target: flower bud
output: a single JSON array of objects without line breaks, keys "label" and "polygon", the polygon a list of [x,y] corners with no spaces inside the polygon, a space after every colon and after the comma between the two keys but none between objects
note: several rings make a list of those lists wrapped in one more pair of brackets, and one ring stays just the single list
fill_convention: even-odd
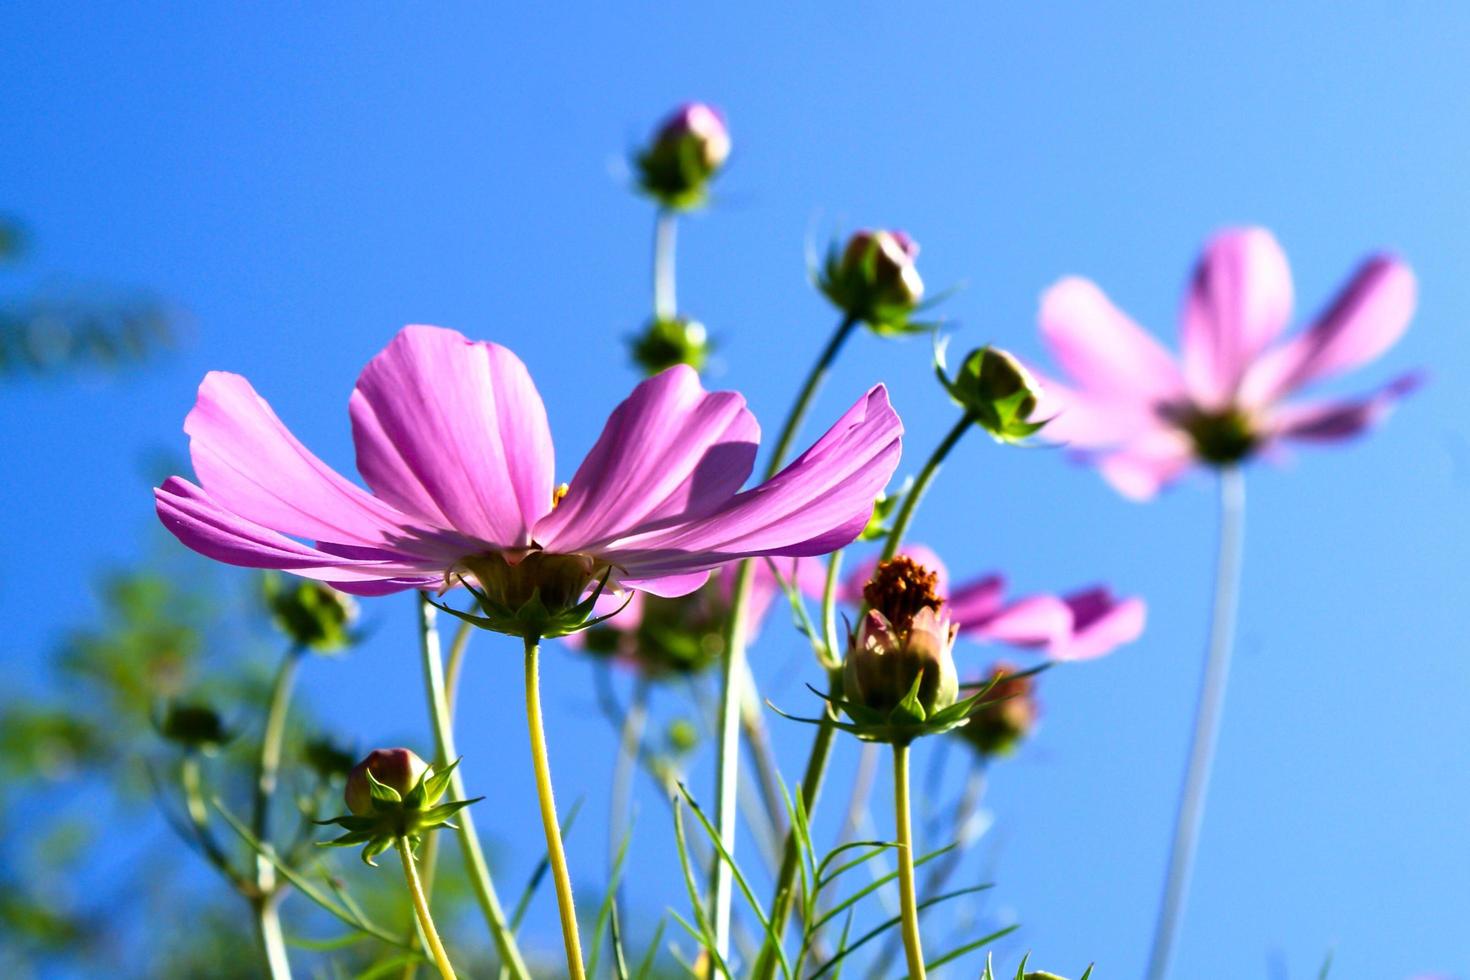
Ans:
[{"label": "flower bud", "polygon": [[329,738],[324,736],[308,740],[303,747],[303,759],[323,782],[346,777],[353,771],[355,754],[341,747]]},{"label": "flower bud", "polygon": [[958,681],[951,653],[957,630],[941,610],[942,601],[936,594],[937,575],[904,556],[880,564],[863,592],[869,609],[854,636],[844,669],[844,699],[869,714],[890,718],[901,709],[919,723],[956,703],[958,696]]},{"label": "flower bud", "polygon": [[731,141],[725,121],[719,111],[704,103],[693,102],[680,107],[661,124],[648,147],[636,160],[643,190],[667,207],[683,210],[701,206],[707,193],[707,185],[727,160],[731,149]]},{"label": "flower bud", "polygon": [[163,737],[188,749],[213,750],[229,741],[233,735],[226,728],[219,714],[208,704],[170,703],[156,723],[157,730]]},{"label": "flower bud", "polygon": [[647,375],[651,376],[677,364],[686,364],[698,371],[702,371],[708,359],[710,345],[706,329],[702,323],[688,318],[653,318],[642,333],[630,339],[632,359]]},{"label": "flower bud", "polygon": [[990,670],[986,681],[991,685],[965,725],[956,730],[983,756],[991,757],[1010,754],[1033,729],[1040,710],[1034,695],[1034,678],[1018,672],[1018,668],[1006,662],[997,662]]},{"label": "flower bud", "polygon": [[413,752],[405,748],[375,750],[353,768],[349,774],[344,792],[344,799],[349,810],[355,815],[364,816],[374,813],[372,780],[404,796],[412,791],[428,768],[427,764]]},{"label": "flower bud", "polygon": [[349,646],[354,640],[351,629],[358,617],[358,604],[349,596],[320,582],[292,577],[289,581],[278,575],[266,575],[263,583],[265,598],[275,626],[299,647],[321,653],[331,653]]},{"label": "flower bud", "polygon": [[[484,615],[480,617],[442,606],[445,611],[483,628],[515,636],[558,637],[582,629],[592,615],[598,598],[602,595],[608,569],[603,568],[604,579],[594,583],[594,565],[591,559],[580,555],[557,555],[533,550],[513,561],[498,552],[473,556],[461,560],[451,574],[472,591]],[[556,495],[553,506],[561,499]]]},{"label": "flower bud", "polygon": [[1017,441],[1039,430],[1043,424],[1030,421],[1038,403],[1041,387],[1027,369],[1011,354],[998,348],[987,346],[971,352],[960,366],[952,380],[946,376],[941,349],[936,356],[936,368],[941,383],[955,401],[969,412],[979,424],[1000,441]]},{"label": "flower bud", "polygon": [[880,230],[862,230],[853,234],[840,252],[833,245],[819,279],[819,285],[825,295],[850,317],[863,321],[880,334],[910,333],[921,328],[908,322],[908,318],[923,297],[924,287],[915,264],[918,245],[904,232]]}]

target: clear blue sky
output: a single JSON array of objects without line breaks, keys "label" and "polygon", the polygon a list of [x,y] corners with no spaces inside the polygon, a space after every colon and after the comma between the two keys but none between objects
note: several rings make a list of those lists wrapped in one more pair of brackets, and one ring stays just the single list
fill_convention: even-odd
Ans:
[{"label": "clear blue sky", "polygon": [[[157,542],[140,458],[185,446],[179,427],[205,369],[244,372],[309,446],[350,472],[346,399],[359,366],[404,322],[437,322],[510,345],[528,362],[548,405],[562,460],[575,461],[633,380],[621,343],[648,309],[649,207],[625,191],[624,154],[671,104],[695,96],[726,107],[737,146],[715,210],[684,227],[679,268],[682,306],[704,319],[722,343],[715,383],[741,388],[771,430],[834,318],[803,278],[807,229],[886,222],[914,233],[929,284],[969,283],[945,308],[962,346],[992,340],[1036,356],[1035,298],[1059,274],[1089,274],[1146,324],[1172,338],[1178,291],[1199,240],[1222,223],[1272,226],[1292,257],[1303,315],[1318,306],[1366,250],[1396,247],[1421,275],[1421,310],[1405,341],[1348,387],[1423,364],[1432,383],[1368,440],[1252,472],[1241,638],[1178,977],[1309,976],[1334,945],[1339,978],[1387,978],[1425,971],[1470,973],[1470,824],[1470,668],[1462,626],[1470,548],[1470,408],[1464,327],[1470,319],[1470,119],[1470,9],[1409,4],[1149,5],[1052,4],[1023,10],[977,5],[585,5],[553,14],[512,5],[10,3],[0,9],[0,206],[34,223],[38,251],[1,289],[52,279],[146,285],[192,311],[194,339],[181,353],[117,381],[8,384],[1,396],[0,612],[8,654],[29,676],[61,627],[91,608],[81,582],[103,563],[130,560]],[[1147,949],[1201,657],[1213,546],[1213,497],[1199,480],[1146,507],[1127,503],[1057,453],[1001,451],[976,437],[962,446],[916,526],[960,575],[1004,567],[1022,589],[1062,588],[1104,579],[1151,602],[1147,637],[1109,660],[1047,675],[1045,725],[1034,742],[992,776],[994,910],[1024,924],[1012,950],[1033,946],[1050,969],[1075,972],[1095,958],[1100,978],[1137,976]],[[469,664],[461,741],[472,790],[504,784],[481,824],[497,840],[536,840],[514,651],[486,636]],[[425,737],[406,597],[374,603],[383,628],[353,660],[311,665],[303,689],[362,742]],[[836,373],[817,414],[831,418],[873,380],[887,380],[908,426],[909,470],[951,421],[919,341],[900,346],[862,337]],[[586,665],[559,650],[546,665],[552,746],[561,792],[602,813],[612,738],[594,710]],[[666,868],[664,810],[645,796],[633,904],[648,914],[684,902]],[[772,628],[755,664],[782,705],[803,705],[798,641]],[[601,833],[574,838],[571,858],[589,883],[601,875]],[[793,776],[808,735],[773,719]],[[855,752],[844,744],[827,805],[836,807]],[[535,860],[531,850],[503,852],[513,881]],[[533,926],[552,939],[548,906]]]}]

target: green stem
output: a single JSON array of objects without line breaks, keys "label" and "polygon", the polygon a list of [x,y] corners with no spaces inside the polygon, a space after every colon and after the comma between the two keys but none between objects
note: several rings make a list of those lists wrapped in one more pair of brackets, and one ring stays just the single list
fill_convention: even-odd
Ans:
[{"label": "green stem", "polygon": [[[445,671],[446,700],[449,722],[452,728],[459,677],[462,670],[464,657],[473,628],[468,622],[461,622],[451,643]],[[431,899],[434,889],[441,838],[441,834],[433,833],[424,838],[417,864],[426,899]],[[417,976],[419,961],[411,960],[403,966],[402,980],[412,980]],[[419,941],[419,930],[410,927],[407,941],[410,947],[416,947]]]},{"label": "green stem", "polygon": [[[753,560],[745,560],[740,566],[732,593],[725,634],[725,655],[722,674],[716,783],[717,830],[722,844],[733,858],[736,840],[741,700],[750,675],[746,662],[746,611],[754,570]],[[764,476],[768,480],[781,469],[818,390],[845,343],[860,320],[846,315],[836,328],[807,377],[776,442]],[[728,955],[734,881],[729,863],[722,860],[714,863],[711,892],[712,915],[718,959]],[[788,851],[792,848],[788,834]]]},{"label": "green stem", "polygon": [[918,919],[909,795],[909,746],[903,743],[895,743],[893,747],[894,765],[894,797],[899,866],[902,931],[907,961],[909,980],[923,980],[926,976]]},{"label": "green stem", "polygon": [[890,560],[896,555],[912,521],[918,506],[940,469],[947,456],[975,422],[974,417],[966,412],[956,423],[928,459],[902,503],[880,557],[880,561]]},{"label": "green stem", "polygon": [[555,888],[570,980],[586,980],[572,889],[557,817],[542,717],[539,687],[539,638],[529,635],[524,638],[525,660],[525,693],[529,736],[538,798],[547,848],[549,864]]},{"label": "green stem", "polygon": [[613,773],[608,830],[608,865],[610,874],[615,867],[631,825],[632,785],[635,772],[639,762],[648,715],[650,680],[640,672],[634,683],[631,703],[622,721],[619,740],[619,749]]},{"label": "green stem", "polygon": [[[303,651],[294,646],[284,656],[275,676],[268,705],[257,768],[253,806],[252,830],[257,840],[269,846],[271,807],[277,787],[291,696]],[[272,980],[286,980],[291,974],[277,911],[277,885],[274,865],[264,855],[256,855],[256,894],[252,901],[256,917],[257,932]]]},{"label": "green stem", "polygon": [[675,263],[677,220],[677,213],[667,208],[661,208],[656,215],[653,260],[653,296],[655,317],[661,320],[671,320],[677,316]]},{"label": "green stem", "polygon": [[[782,854],[771,905],[772,934],[777,942],[781,941],[796,898],[795,885],[801,855],[799,842],[794,832],[788,832]],[[800,792],[802,803],[808,814],[813,813],[823,783],[837,728],[830,724],[822,724],[817,728],[803,776]],[[753,977],[769,980],[775,976],[779,964],[772,943],[768,940],[763,946],[752,972]],[[841,670],[829,671],[829,696],[838,696],[841,691]],[[832,709],[828,704],[823,716],[824,721],[833,720]]]},{"label": "green stem", "polygon": [[1218,735],[1234,638],[1240,588],[1243,546],[1245,493],[1243,477],[1238,467],[1225,467],[1219,472],[1220,508],[1219,542],[1210,641],[1196,714],[1193,740],[1176,820],[1168,870],[1147,973],[1148,980],[1165,980],[1185,905]]},{"label": "green stem", "polygon": [[432,918],[427,897],[415,867],[411,848],[406,837],[396,837],[395,845],[401,859],[407,885],[424,937],[443,980],[456,980],[455,974]]},{"label": "green stem", "polygon": [[[530,974],[506,921],[483,854],[470,808],[466,808],[454,816],[466,872],[502,961],[502,967],[517,980],[530,980]],[[439,765],[446,765],[458,756],[455,746],[452,721],[446,689],[436,619],[437,611],[421,593],[419,599],[419,623],[426,692],[436,745],[435,762]],[[451,777],[449,791],[453,800],[466,798],[460,773],[457,767]]]}]

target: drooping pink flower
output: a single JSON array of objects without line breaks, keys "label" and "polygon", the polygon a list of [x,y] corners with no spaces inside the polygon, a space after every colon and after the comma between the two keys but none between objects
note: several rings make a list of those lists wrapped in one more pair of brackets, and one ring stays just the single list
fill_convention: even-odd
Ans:
[{"label": "drooping pink flower", "polygon": [[468,570],[492,568],[505,577],[563,574],[570,565],[588,580],[608,572],[610,587],[678,596],[700,587],[713,567],[746,556],[820,554],[845,545],[863,529],[899,458],[902,427],[881,385],[870,390],[808,450],[768,482],[741,492],[757,453],[758,425],[738,393],[705,391],[691,368],[676,366],[640,384],[612,413],[601,435],[563,492],[556,488],[552,442],[544,406],[523,363],[509,349],[438,327],[410,326],[367,365],[350,399],[350,414],[359,470],[371,493],[334,472],[298,442],[242,376],[217,372],[207,375],[185,425],[198,484],[173,476],[154,492],[161,521],[188,547],[227,564],[284,570],[366,596],[439,587]]},{"label": "drooping pink flower", "polygon": [[[1103,585],[1063,595],[1037,594],[1006,600],[1004,576],[992,573],[949,589],[947,568],[935,552],[922,544],[906,545],[901,552],[937,575],[936,591],[946,599],[944,608],[962,636],[984,642],[995,642],[1039,651],[1053,661],[1092,660],[1140,637],[1146,622],[1146,603],[1138,597],[1117,598]],[[864,585],[870,580],[877,565],[876,558],[863,563],[844,581],[840,598],[851,604],[861,603]]]},{"label": "drooping pink flower", "polygon": [[1043,340],[1074,386],[1046,381],[1037,417],[1054,417],[1043,434],[1080,448],[1118,490],[1131,498],[1146,499],[1199,463],[1227,466],[1284,443],[1336,441],[1356,435],[1383,417],[1418,382],[1415,375],[1402,376],[1366,397],[1298,402],[1291,399],[1308,385],[1373,361],[1395,343],[1407,328],[1416,303],[1416,282],[1410,267],[1392,255],[1378,254],[1366,260],[1324,312],[1303,331],[1281,340],[1292,312],[1293,290],[1287,259],[1271,232],[1258,228],[1224,230],[1208,241],[1185,293],[1181,317],[1181,354],[1178,360],[1109,301],[1098,285],[1081,278],[1065,278],[1043,294],[1039,317]]}]

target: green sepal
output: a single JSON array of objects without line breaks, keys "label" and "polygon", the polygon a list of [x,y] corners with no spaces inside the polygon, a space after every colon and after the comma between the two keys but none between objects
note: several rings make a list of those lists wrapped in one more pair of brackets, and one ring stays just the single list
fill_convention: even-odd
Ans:
[{"label": "green sepal", "polygon": [[431,767],[422,783],[423,791],[422,805],[431,807],[438,803],[448,788],[454,771],[462,759],[457,759],[442,768]]},{"label": "green sepal", "polygon": [[394,838],[387,836],[378,836],[371,840],[362,850],[361,857],[364,863],[372,867],[378,867],[373,859],[393,846]]},{"label": "green sepal", "polygon": [[947,369],[946,354],[949,337],[936,338],[933,357],[934,368],[937,379],[953,401],[963,409],[999,443],[1019,443],[1042,429],[1050,420],[1031,421],[1030,417],[1035,408],[1038,391],[1033,380],[1013,358],[1000,352],[1004,359],[998,362],[1010,373],[1005,382],[1020,385],[1014,392],[995,394],[995,379],[986,375],[987,354],[993,350],[989,347],[981,347],[969,353],[951,378]]},{"label": "green sepal", "polygon": [[364,767],[363,772],[369,783],[373,808],[379,812],[402,804],[404,798],[397,790],[378,781],[369,768]]},{"label": "green sepal", "polygon": [[483,629],[517,637],[550,638],[560,637],[596,626],[621,612],[622,608],[601,617],[591,618],[597,601],[603,595],[612,570],[610,566],[598,580],[588,597],[575,605],[559,611],[548,610],[541,598],[539,587],[533,591],[531,597],[517,609],[496,601],[461,577],[462,583],[475,599],[484,616],[463,612],[429,597],[429,602],[441,611]]}]

